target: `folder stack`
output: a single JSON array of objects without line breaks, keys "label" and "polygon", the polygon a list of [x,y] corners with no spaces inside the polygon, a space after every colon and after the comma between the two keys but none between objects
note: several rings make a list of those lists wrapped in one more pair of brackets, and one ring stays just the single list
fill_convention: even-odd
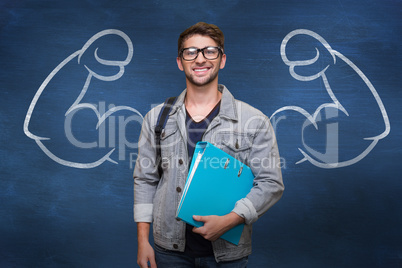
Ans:
[{"label": "folder stack", "polygon": [[[231,212],[238,200],[245,198],[253,186],[254,175],[249,167],[220,149],[207,142],[198,142],[195,149],[190,168],[189,173],[177,211],[176,217],[193,226],[197,227],[201,227],[204,223],[193,220],[193,215],[204,216],[215,215],[222,216]],[[244,224],[239,224],[222,235],[221,238],[226,240],[236,245],[238,244],[243,230]]]}]

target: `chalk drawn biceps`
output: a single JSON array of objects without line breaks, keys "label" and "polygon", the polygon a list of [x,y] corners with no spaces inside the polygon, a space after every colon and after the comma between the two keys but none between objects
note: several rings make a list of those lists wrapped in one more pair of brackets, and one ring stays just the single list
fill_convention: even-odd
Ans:
[{"label": "chalk drawn biceps", "polygon": [[317,122],[321,110],[328,108],[334,108],[343,112],[347,117],[349,114],[339,101],[332,90],[325,73],[329,69],[330,65],[325,66],[322,70],[313,75],[308,76],[304,76],[296,73],[295,67],[299,67],[311,65],[317,61],[320,55],[319,51],[316,47],[316,56],[311,59],[299,61],[292,61],[288,59],[286,52],[286,47],[290,39],[298,35],[305,35],[313,37],[321,43],[328,51],[332,57],[334,66],[339,58],[341,60],[354,70],[364,82],[372,94],[381,112],[382,118],[386,129],[380,134],[374,137],[368,137],[363,140],[372,140],[371,144],[362,152],[357,156],[346,161],[339,162],[337,161],[329,163],[319,157],[318,156],[319,162],[309,154],[315,154],[317,159],[318,152],[313,152],[314,150],[304,144],[307,149],[308,153],[299,148],[299,150],[304,157],[296,164],[307,161],[316,166],[322,168],[336,168],[343,167],[355,164],[369,154],[371,150],[375,147],[379,140],[384,138],[390,133],[390,122],[385,108],[380,97],[372,84],[360,69],[351,61],[341,53],[331,48],[324,38],[312,31],[304,29],[297,29],[286,35],[281,44],[280,48],[280,52],[283,62],[289,66],[289,72],[292,77],[300,81],[310,81],[321,78],[327,92],[333,103],[325,103],[319,106],[313,114],[311,114],[301,107],[297,106],[285,106],[275,111],[270,118],[283,111],[289,110],[298,112],[299,113],[306,117],[306,121],[317,129],[318,129]]},{"label": "chalk drawn biceps", "polygon": [[32,114],[40,97],[49,83],[59,71],[72,61],[77,58],[77,63],[80,64],[81,57],[92,44],[101,37],[108,35],[116,35],[122,38],[125,42],[128,48],[128,52],[125,60],[121,61],[115,61],[102,59],[98,55],[98,49],[95,49],[94,56],[97,62],[103,65],[110,66],[119,67],[119,71],[115,74],[107,76],[99,74],[95,72],[85,65],[84,66],[88,73],[86,80],[80,93],[71,106],[65,113],[66,118],[70,113],[74,113],[81,109],[90,109],[96,114],[98,121],[96,129],[110,116],[117,111],[127,110],[139,115],[143,120],[143,116],[134,108],[127,106],[115,106],[102,114],[100,113],[95,105],[88,103],[81,103],[89,87],[93,77],[102,81],[113,81],[118,79],[124,75],[124,67],[131,61],[133,54],[133,45],[129,37],[122,31],[115,29],[107,29],[96,34],[89,39],[80,50],[73,53],[61,62],[45,79],[35,94],[28,109],[24,122],[23,128],[25,135],[34,140],[44,153],[53,160],[58,163],[67,166],[77,168],[93,168],[98,166],[107,161],[117,164],[117,162],[111,159],[110,156],[116,148],[111,149],[108,153],[96,161],[88,163],[81,163],[72,161],[68,161],[61,158],[52,153],[43,143],[44,140],[50,140],[50,138],[37,136],[29,131],[29,126]]}]

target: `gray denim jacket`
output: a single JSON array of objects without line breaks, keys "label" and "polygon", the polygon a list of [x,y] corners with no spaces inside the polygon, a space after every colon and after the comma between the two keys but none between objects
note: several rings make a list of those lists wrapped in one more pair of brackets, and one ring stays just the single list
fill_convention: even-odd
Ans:
[{"label": "gray denim jacket", "polygon": [[[258,110],[243,102],[236,100],[224,85],[219,85],[219,89],[222,93],[220,112],[210,124],[202,139],[213,144],[249,166],[255,176],[254,186],[246,197],[237,202],[232,211],[244,218],[246,223],[239,244],[235,245],[220,239],[213,242],[214,255],[217,261],[229,261],[241,258],[251,254],[251,242],[252,224],[281,198],[284,188],[280,167],[280,162],[278,149],[274,131],[267,117]],[[161,148],[163,175],[159,178],[157,168],[155,164],[156,155],[154,130],[162,105],[155,107],[145,116],[139,140],[139,149],[134,174],[134,222],[153,222],[153,234],[155,243],[169,250],[184,251],[185,245],[185,223],[175,218],[176,212],[187,177],[189,164],[187,149],[187,135],[185,122],[186,114],[184,103],[185,89],[178,98],[170,113],[167,123],[161,137]]]}]

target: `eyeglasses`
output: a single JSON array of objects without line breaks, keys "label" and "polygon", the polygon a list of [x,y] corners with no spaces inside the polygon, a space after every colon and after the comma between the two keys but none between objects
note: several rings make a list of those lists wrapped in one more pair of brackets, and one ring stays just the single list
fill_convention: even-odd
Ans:
[{"label": "eyeglasses", "polygon": [[219,47],[208,46],[201,49],[200,49],[193,47],[185,48],[181,50],[181,56],[184,60],[189,61],[195,60],[198,56],[201,51],[204,57],[204,58],[208,60],[212,60],[217,59],[222,52],[221,48]]}]

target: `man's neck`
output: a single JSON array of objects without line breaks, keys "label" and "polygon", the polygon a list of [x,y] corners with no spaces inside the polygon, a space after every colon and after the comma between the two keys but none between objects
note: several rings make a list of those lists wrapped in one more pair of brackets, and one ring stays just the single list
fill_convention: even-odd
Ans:
[{"label": "man's neck", "polygon": [[219,101],[221,97],[221,93],[218,89],[218,83],[217,81],[213,81],[212,83],[202,86],[198,86],[193,84],[187,83],[187,87],[186,102],[187,104],[199,106],[202,105],[210,105],[208,104],[212,103],[216,104]]},{"label": "man's neck", "polygon": [[187,110],[191,116],[195,121],[199,121],[205,118],[209,113],[216,105],[220,101],[222,94],[218,89],[218,82],[212,83],[201,87],[193,85],[187,85],[187,93],[185,99],[185,105]]}]

